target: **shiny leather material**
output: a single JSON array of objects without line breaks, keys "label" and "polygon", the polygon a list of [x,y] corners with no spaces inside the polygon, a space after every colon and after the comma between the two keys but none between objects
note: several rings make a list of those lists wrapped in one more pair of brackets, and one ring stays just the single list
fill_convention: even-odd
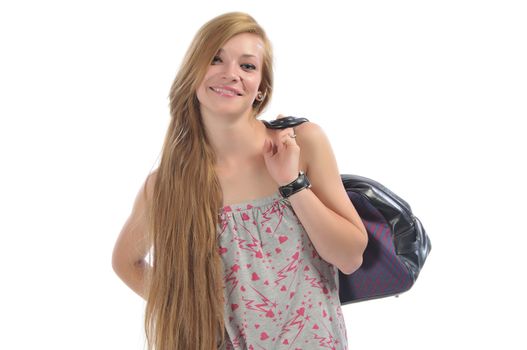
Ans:
[{"label": "shiny leather material", "polygon": [[[415,282],[431,249],[431,242],[420,221],[413,213],[409,204],[387,188],[379,183],[366,177],[346,174],[341,176],[342,181],[348,195],[367,229],[369,242],[363,256],[363,262],[360,268],[350,275],[346,275],[339,271],[339,295],[341,304],[345,304],[385,297],[398,295],[410,289]],[[296,126],[309,120],[305,118],[287,117],[270,122],[263,121],[267,127],[278,129]]]},{"label": "shiny leather material", "polygon": [[306,118],[300,118],[289,116],[269,121],[262,120],[266,127],[272,129],[282,129],[296,126],[304,122],[310,121]]},{"label": "shiny leather material", "polygon": [[345,275],[339,272],[339,295],[342,304],[398,295],[410,289],[415,282],[431,249],[431,242],[420,221],[413,213],[409,204],[386,187],[375,181],[365,177],[354,175],[340,175],[348,195],[367,229],[369,241],[363,256],[363,262],[360,268],[351,275]]},{"label": "shiny leather material", "polygon": [[279,187],[279,191],[281,195],[283,198],[287,198],[292,195],[306,188],[310,188],[312,186],[311,185],[308,178],[307,177],[304,173],[305,172],[300,171],[298,176],[297,179],[286,185],[282,186]]}]

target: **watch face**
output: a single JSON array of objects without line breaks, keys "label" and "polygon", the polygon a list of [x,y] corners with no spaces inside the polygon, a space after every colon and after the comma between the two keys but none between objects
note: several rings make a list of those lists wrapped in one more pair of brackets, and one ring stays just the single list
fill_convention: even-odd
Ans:
[{"label": "watch face", "polygon": [[280,187],[279,190],[281,194],[284,198],[286,198],[299,191],[305,188],[307,188],[311,187],[310,183],[307,177],[303,172],[300,172],[298,178],[290,184],[283,186]]}]

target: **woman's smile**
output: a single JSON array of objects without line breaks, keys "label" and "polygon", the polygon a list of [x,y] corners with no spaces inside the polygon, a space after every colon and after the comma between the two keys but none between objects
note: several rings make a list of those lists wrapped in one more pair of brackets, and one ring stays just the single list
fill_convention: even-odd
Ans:
[{"label": "woman's smile", "polygon": [[240,93],[236,90],[232,88],[220,87],[211,87],[210,89],[218,94],[222,96],[228,97],[232,97],[241,96],[241,93]]}]

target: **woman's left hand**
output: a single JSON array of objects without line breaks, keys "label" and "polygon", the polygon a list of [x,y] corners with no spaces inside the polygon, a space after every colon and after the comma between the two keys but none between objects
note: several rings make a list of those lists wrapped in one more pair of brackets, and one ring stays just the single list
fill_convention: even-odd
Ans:
[{"label": "woman's left hand", "polygon": [[[272,130],[272,139],[266,139],[263,148],[263,153],[266,166],[270,174],[279,186],[284,186],[295,180],[298,176],[299,170],[300,148],[296,142],[294,129],[292,128],[282,129]],[[281,115],[277,118],[284,117],[284,116]]]}]

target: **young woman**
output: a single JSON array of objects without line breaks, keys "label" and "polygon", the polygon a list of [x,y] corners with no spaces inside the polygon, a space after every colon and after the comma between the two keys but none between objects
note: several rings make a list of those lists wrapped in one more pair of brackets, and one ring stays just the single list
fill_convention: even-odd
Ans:
[{"label": "young woman", "polygon": [[[132,213],[122,229],[114,249],[113,268],[127,285],[146,300],[145,329],[149,347],[159,350],[264,349],[347,349],[346,330],[338,295],[338,269],[349,275],[360,266],[367,239],[365,228],[344,189],[330,144],[319,126],[307,122],[293,129],[269,130],[258,118],[271,99],[273,82],[271,45],[264,31],[251,16],[241,13],[228,13],[210,20],[197,32],[170,90],[171,121],[166,135],[159,167],[148,176],[136,199]],[[151,249],[151,263],[145,260]]]}]

